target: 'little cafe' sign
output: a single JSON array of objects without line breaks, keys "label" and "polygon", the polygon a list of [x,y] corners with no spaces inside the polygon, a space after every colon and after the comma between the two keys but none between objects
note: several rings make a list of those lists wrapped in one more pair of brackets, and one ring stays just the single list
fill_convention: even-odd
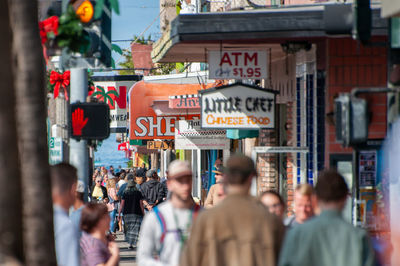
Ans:
[{"label": "'little cafe' sign", "polygon": [[275,122],[275,96],[276,92],[268,89],[239,83],[234,84],[206,90],[199,91],[201,94],[201,128],[228,129],[259,129],[264,128],[273,129]]}]

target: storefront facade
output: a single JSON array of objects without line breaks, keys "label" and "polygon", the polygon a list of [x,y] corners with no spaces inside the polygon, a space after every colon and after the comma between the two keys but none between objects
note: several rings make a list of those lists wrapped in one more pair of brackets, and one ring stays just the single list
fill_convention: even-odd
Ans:
[{"label": "storefront facade", "polygon": [[[346,218],[354,223],[357,210],[352,208],[353,203],[359,199],[358,168],[348,168],[347,160],[360,160],[353,156],[354,149],[344,148],[336,140],[333,114],[334,110],[333,101],[341,93],[348,92],[357,87],[386,87],[387,78],[386,59],[387,21],[380,18],[380,6],[373,6],[373,24],[371,45],[365,46],[350,37],[350,33],[333,36],[329,34],[330,28],[325,19],[332,10],[317,5],[312,8],[286,8],[274,10],[263,10],[226,13],[204,13],[193,15],[180,15],[171,23],[171,29],[153,48],[152,56],[154,61],[163,62],[183,61],[213,63],[206,56],[213,51],[267,51],[267,77],[258,79],[241,78],[243,81],[277,92],[274,129],[260,129],[258,138],[246,138],[231,149],[241,151],[256,159],[259,175],[255,189],[255,194],[271,189],[278,191],[286,197],[288,214],[292,213],[293,199],[293,189],[300,183],[316,184],[319,171],[325,168],[335,167],[348,177],[348,182],[352,188],[352,200]],[[386,136],[386,95],[375,94],[360,96],[366,98],[372,114],[369,127],[369,139],[380,139]]]}]

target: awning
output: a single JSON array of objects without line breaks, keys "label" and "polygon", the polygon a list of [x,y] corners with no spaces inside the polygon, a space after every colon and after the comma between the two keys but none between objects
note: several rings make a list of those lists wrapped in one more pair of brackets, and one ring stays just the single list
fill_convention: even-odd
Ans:
[{"label": "awning", "polygon": [[[204,13],[180,15],[171,22],[170,27],[154,45],[151,55],[153,62],[205,62],[207,57],[207,51],[213,50],[246,49],[272,49],[272,56],[278,51],[282,51],[280,44],[290,41],[304,41],[317,42],[329,36],[326,32],[326,27],[324,19],[325,5],[317,5],[297,6],[293,7],[289,6],[271,9],[263,9],[217,13]],[[387,35],[387,20],[380,18],[380,4],[372,4],[373,24],[372,35]],[[351,31],[347,35],[351,37]]]}]

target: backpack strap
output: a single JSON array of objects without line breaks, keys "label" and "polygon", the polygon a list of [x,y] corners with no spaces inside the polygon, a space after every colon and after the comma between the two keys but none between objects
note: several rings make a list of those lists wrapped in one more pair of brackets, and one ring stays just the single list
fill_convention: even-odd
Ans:
[{"label": "backpack strap", "polygon": [[160,246],[161,245],[160,251],[161,251],[166,234],[167,229],[165,220],[162,214],[156,205],[154,208],[153,206],[153,210],[156,216],[158,221],[159,221],[161,228]]}]

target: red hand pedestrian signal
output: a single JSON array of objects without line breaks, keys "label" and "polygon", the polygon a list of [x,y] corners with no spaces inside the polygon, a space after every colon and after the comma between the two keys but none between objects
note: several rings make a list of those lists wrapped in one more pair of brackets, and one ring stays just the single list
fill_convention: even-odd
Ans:
[{"label": "red hand pedestrian signal", "polygon": [[77,136],[81,136],[82,134],[82,130],[86,125],[88,121],[88,118],[84,119],[84,113],[83,109],[79,108],[77,108],[72,114],[72,123],[73,135]]}]

